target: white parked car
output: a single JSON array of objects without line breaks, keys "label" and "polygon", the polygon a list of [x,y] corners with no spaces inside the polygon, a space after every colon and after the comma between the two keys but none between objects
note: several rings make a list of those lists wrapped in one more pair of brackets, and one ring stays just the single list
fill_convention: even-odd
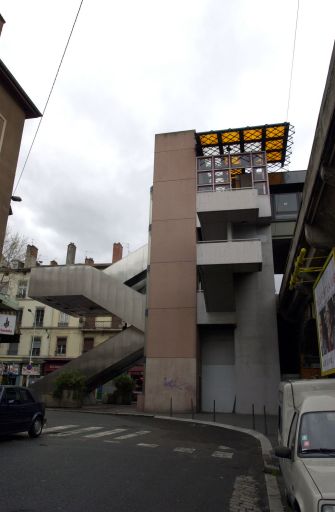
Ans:
[{"label": "white parked car", "polygon": [[275,453],[280,459],[280,465],[285,485],[287,497],[294,511],[305,512],[335,512],[335,379],[322,379],[306,381],[291,381],[280,384],[279,431],[278,436],[280,445],[275,449]]}]

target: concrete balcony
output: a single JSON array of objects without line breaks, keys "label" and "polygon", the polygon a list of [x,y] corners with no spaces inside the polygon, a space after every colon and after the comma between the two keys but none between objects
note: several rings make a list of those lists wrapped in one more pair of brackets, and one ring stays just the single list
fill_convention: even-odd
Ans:
[{"label": "concrete balcony", "polygon": [[197,243],[197,265],[202,268],[209,267],[223,268],[232,272],[259,272],[262,268],[262,249],[260,240],[233,240],[231,241],[223,241],[203,242]]},{"label": "concrete balcony", "polygon": [[258,195],[257,189],[251,189],[233,190],[229,190],[213,192],[203,192],[197,194],[197,212],[202,230],[204,235],[204,239],[208,239],[213,238],[215,227],[229,223],[241,223],[256,224],[269,223],[271,220],[271,207],[268,195]]},{"label": "concrete balcony", "polygon": [[[234,240],[232,241],[200,242],[197,246],[197,264],[204,292],[203,294],[205,306],[198,304],[198,317],[199,323],[234,323],[235,302],[234,289],[234,274],[239,273],[257,272],[262,270],[262,249],[260,240]],[[221,316],[223,312],[226,316]]]},{"label": "concrete balcony", "polygon": [[200,325],[236,325],[236,311],[225,311],[209,312],[206,305],[205,298],[205,294],[202,290],[197,293],[197,324]]}]

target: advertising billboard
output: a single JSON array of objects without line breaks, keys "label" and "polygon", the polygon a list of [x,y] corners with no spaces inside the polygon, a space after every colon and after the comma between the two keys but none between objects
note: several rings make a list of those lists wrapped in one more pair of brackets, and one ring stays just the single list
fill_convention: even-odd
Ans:
[{"label": "advertising billboard", "polygon": [[16,319],[16,315],[0,314],[0,335],[14,335],[15,331]]},{"label": "advertising billboard", "polygon": [[321,273],[314,286],[314,298],[316,318],[320,357],[322,375],[327,375],[335,372],[335,284],[335,269],[334,248],[327,260],[325,265]]}]

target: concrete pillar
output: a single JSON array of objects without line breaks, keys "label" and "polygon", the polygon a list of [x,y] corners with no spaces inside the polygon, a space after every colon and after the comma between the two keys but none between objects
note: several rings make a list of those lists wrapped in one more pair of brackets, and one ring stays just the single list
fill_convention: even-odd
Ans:
[{"label": "concrete pillar", "polygon": [[278,386],[280,379],[279,356],[277,333],[276,302],[275,293],[273,259],[271,235],[271,226],[257,227],[257,235],[262,241],[262,253],[263,263],[261,272],[242,274],[235,274],[235,290],[236,308],[235,351],[236,391],[236,412],[251,414],[253,403],[257,414],[262,414],[264,405],[268,414],[277,414],[278,402]]},{"label": "concrete pillar", "polygon": [[174,411],[189,411],[191,407],[191,399],[196,404],[197,370],[196,297],[196,196],[195,141],[194,130],[174,133],[156,135],[154,173],[152,199],[152,215],[150,253],[149,257],[150,265],[148,284],[148,314],[146,330],[146,358],[145,411],[169,411],[171,403]]}]

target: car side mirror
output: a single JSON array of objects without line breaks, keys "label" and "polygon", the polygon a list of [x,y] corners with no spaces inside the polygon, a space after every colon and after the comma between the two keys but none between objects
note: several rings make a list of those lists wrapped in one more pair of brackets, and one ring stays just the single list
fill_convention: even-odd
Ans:
[{"label": "car side mirror", "polygon": [[274,451],[275,455],[280,458],[291,459],[292,457],[292,452],[291,448],[283,446],[277,446]]}]

